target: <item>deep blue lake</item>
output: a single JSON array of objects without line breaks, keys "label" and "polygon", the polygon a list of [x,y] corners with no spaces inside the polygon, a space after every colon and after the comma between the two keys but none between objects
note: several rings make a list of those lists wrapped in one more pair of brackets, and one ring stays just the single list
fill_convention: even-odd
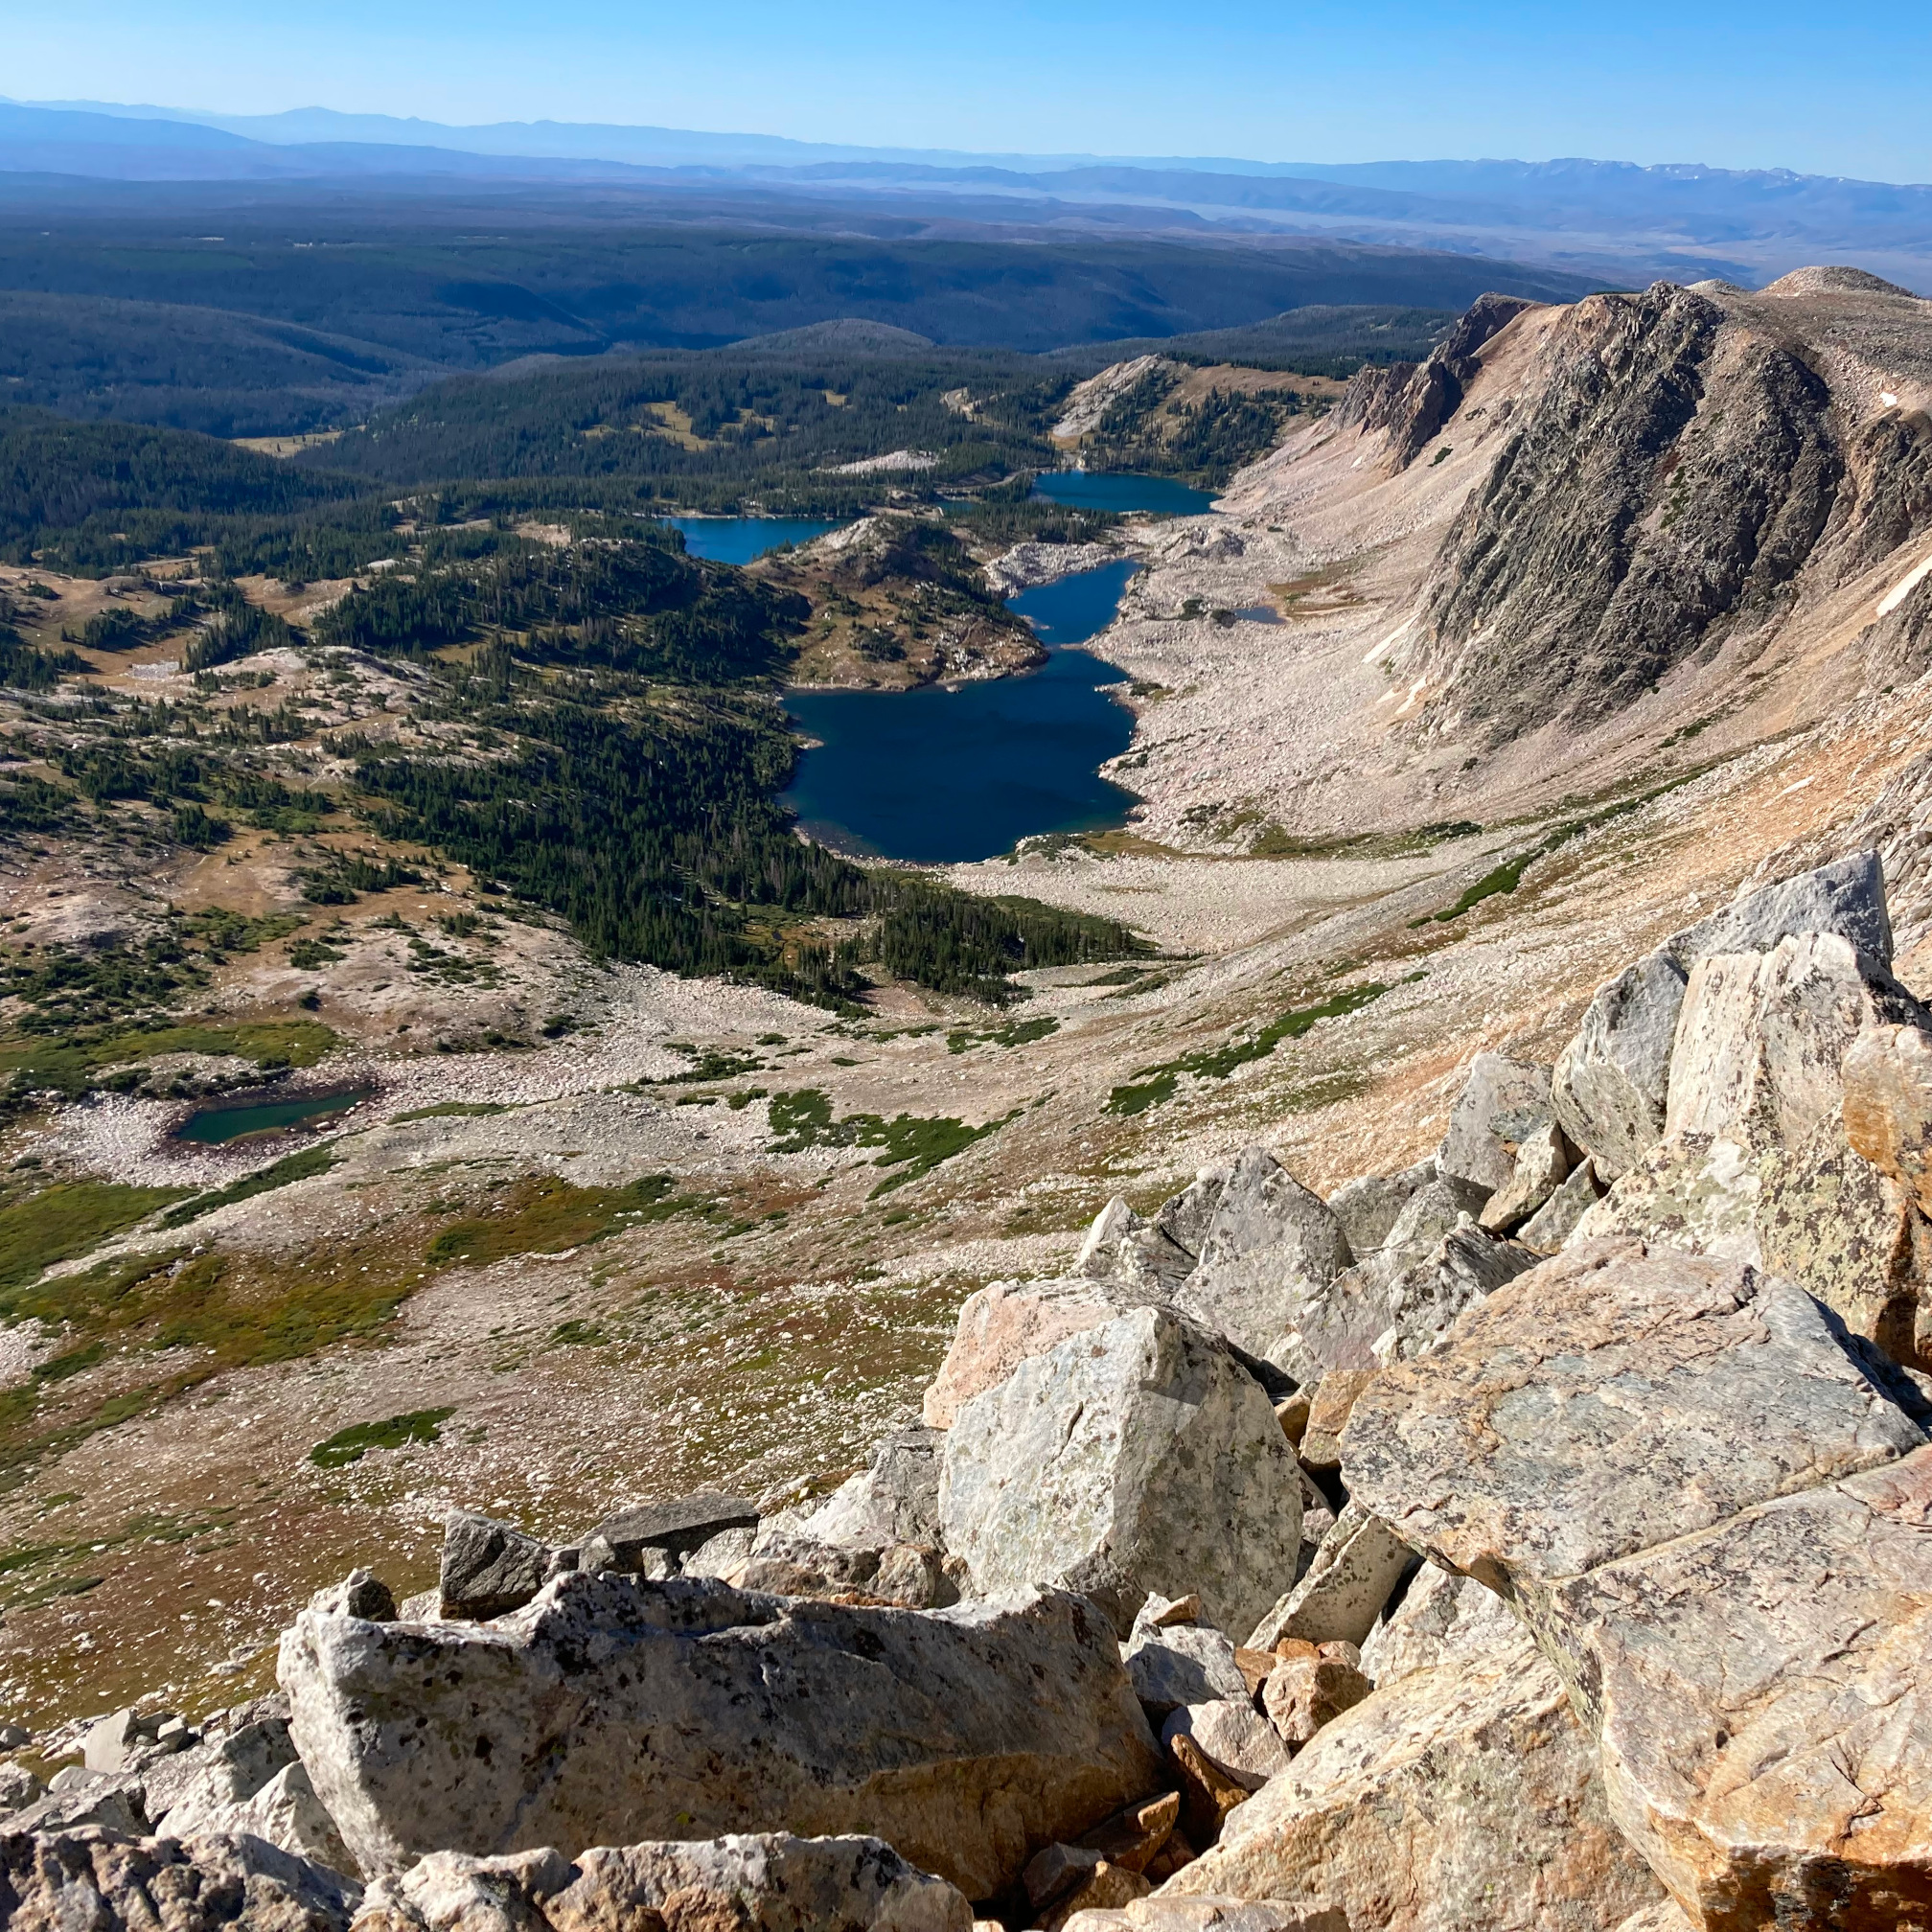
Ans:
[{"label": "deep blue lake", "polygon": [[1134,564],[1124,561],[1018,594],[1010,605],[1031,622],[1051,655],[1040,671],[947,689],[932,685],[908,692],[793,692],[786,707],[804,731],[821,743],[803,753],[793,788],[784,797],[808,834],[860,854],[935,863],[980,860],[1006,852],[1024,836],[1105,829],[1122,823],[1133,794],[1099,776],[1097,766],[1125,749],[1132,736],[1133,715],[1095,687],[1119,681],[1124,674],[1078,646],[1111,622]]},{"label": "deep blue lake", "polygon": [[787,543],[803,544],[840,527],[839,522],[770,518],[678,518],[663,519],[684,534],[688,553],[696,557],[738,565],[747,564],[770,551]]},{"label": "deep blue lake", "polygon": [[361,1088],[279,1098],[270,1094],[197,1109],[177,1131],[176,1138],[185,1141],[218,1146],[251,1135],[277,1132],[351,1110],[371,1094],[372,1088]]},{"label": "deep blue lake", "polygon": [[1067,506],[1123,514],[1145,513],[1175,516],[1206,515],[1212,507],[1213,495],[1168,478],[1134,474],[1068,470],[1041,473],[1035,482],[1034,494]]}]

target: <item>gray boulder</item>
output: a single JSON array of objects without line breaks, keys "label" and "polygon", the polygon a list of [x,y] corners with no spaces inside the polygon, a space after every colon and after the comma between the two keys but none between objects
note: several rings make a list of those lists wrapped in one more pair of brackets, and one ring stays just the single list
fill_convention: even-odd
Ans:
[{"label": "gray boulder", "polygon": [[871,1832],[977,1898],[1003,1890],[1044,1844],[1076,1835],[1156,1784],[1159,1758],[1106,1622],[1076,1597],[1037,1594],[930,1613],[754,1597],[720,1583],[578,1573],[556,1577],[529,1607],[491,1624],[397,1625],[303,1613],[283,1639],[279,1672],[291,1699],[293,1736],[315,1786],[365,1874],[395,1873],[436,1849],[490,1855],[554,1845],[570,1857],[587,1846],[756,1826],[806,1834]]},{"label": "gray boulder", "polygon": [[40,1834],[0,1835],[0,1922],[21,1932],[212,1932],[230,1925],[247,1932],[347,1932],[361,1893],[352,1881],[253,1837],[204,1835],[181,1841],[145,1838],[96,1827]]},{"label": "gray boulder", "polygon": [[0,1833],[55,1833],[91,1826],[125,1834],[141,1835],[148,1829],[141,1778],[133,1772],[88,1771],[82,1767],[71,1767],[55,1774],[47,1790],[0,1822]]},{"label": "gray boulder", "polygon": [[298,1761],[284,1766],[245,1799],[225,1803],[206,1803],[188,1796],[154,1822],[155,1836],[177,1839],[208,1834],[252,1836],[336,1872],[355,1876],[356,1867],[329,1813],[320,1802],[304,1766]]},{"label": "gray boulder", "polygon": [[369,1890],[360,1925],[367,1932],[494,1932],[495,1927],[567,1928],[567,1932],[663,1927],[663,1932],[972,1932],[973,1909],[956,1888],[908,1865],[891,1847],[874,1837],[804,1838],[761,1832],[696,1842],[673,1841],[590,1849],[571,1860],[550,1848],[485,1859],[447,1851],[433,1853],[402,1874],[379,1879]]},{"label": "gray boulder", "polygon": [[1576,1162],[1576,1153],[1554,1119],[1545,1122],[1518,1147],[1511,1179],[1489,1199],[1478,1218],[1481,1225],[1491,1231],[1512,1235],[1554,1195]]},{"label": "gray boulder", "polygon": [[1453,1109],[1438,1162],[1442,1176],[1467,1182],[1490,1193],[1508,1184],[1513,1175],[1518,1148],[1552,1118],[1551,1070],[1487,1051],[1475,1055],[1463,1091]]},{"label": "gray boulder", "polygon": [[1719,954],[1771,951],[1786,937],[1809,932],[1837,934],[1878,966],[1890,967],[1892,936],[1878,855],[1869,850],[1749,894],[1665,942],[1661,948],[1607,983],[1594,997],[1576,1034],[1558,1056],[1552,1087],[1555,1117],[1575,1145],[1594,1157],[1597,1172],[1605,1181],[1615,1180],[1637,1162],[1663,1134],[1674,1037],[1690,974],[1699,960]]},{"label": "gray boulder", "polygon": [[1234,1643],[1222,1632],[1208,1625],[1183,1624],[1164,1627],[1150,1623],[1138,1618],[1122,1652],[1128,1675],[1143,1706],[1161,1718],[1179,1706],[1247,1695],[1247,1685],[1237,1662]]},{"label": "gray boulder", "polygon": [[933,1546],[939,1543],[938,1488],[944,1431],[913,1426],[896,1431],[877,1444],[866,1471],[847,1481],[799,1526],[800,1533],[835,1547],[879,1551],[897,1544]]},{"label": "gray boulder", "polygon": [[1169,1290],[1193,1269],[1196,1254],[1179,1246],[1164,1230],[1144,1220],[1117,1196],[1095,1218],[1075,1259],[1073,1274],[1088,1278],[1132,1282],[1159,1291]]},{"label": "gray boulder", "polygon": [[1433,1157],[1398,1173],[1385,1176],[1369,1175],[1351,1180],[1327,1198],[1327,1205],[1337,1217],[1353,1256],[1360,1261],[1384,1246],[1412,1197],[1439,1177],[1436,1161]]},{"label": "gray boulder", "polygon": [[947,1435],[939,1499],[946,1549],[966,1562],[975,1588],[985,1593],[1054,1581],[1092,1597],[1124,1632],[1149,1593],[1198,1594],[1208,1622],[1244,1629],[1292,1579],[1299,1541],[1301,1491],[1293,1453],[1262,1388],[1214,1338],[1164,1309],[1140,1308],[1023,1363],[1008,1380],[964,1405]]},{"label": "gray boulder", "polygon": [[1211,1765],[1250,1791],[1257,1790],[1289,1763],[1289,1754],[1274,1726],[1259,1711],[1244,1686],[1239,1695],[1183,1706],[1170,1713],[1162,1726],[1162,1742],[1171,1752],[1174,1738],[1187,1736]]},{"label": "gray boulder", "polygon": [[1547,1255],[1562,1248],[1585,1214],[1607,1191],[1598,1175],[1593,1159],[1584,1158],[1543,1205],[1517,1230],[1516,1239],[1535,1253]]},{"label": "gray boulder", "polygon": [[339,1582],[318,1593],[311,1600],[312,1606],[335,1614],[355,1616],[373,1621],[392,1621],[398,1614],[396,1602],[387,1585],[367,1569],[357,1567]]},{"label": "gray boulder", "polygon": [[1624,970],[1595,994],[1576,1033],[1558,1055],[1552,1077],[1552,1105],[1556,1120],[1572,1142],[1589,1153],[1598,1173],[1611,1180],[1632,1167],[1663,1135],[1672,1043],[1689,970],[1665,950]]},{"label": "gray boulder", "polygon": [[657,1504],[629,1507],[600,1521],[586,1539],[602,1538],[610,1550],[616,1569],[639,1573],[651,1562],[651,1552],[658,1552],[669,1567],[725,1530],[757,1527],[759,1513],[755,1502],[716,1492],[704,1492]]},{"label": "gray boulder", "polygon": [[1173,1295],[1173,1306],[1254,1354],[1264,1355],[1298,1317],[1308,1296],[1330,1283],[1354,1260],[1336,1214],[1318,1197],[1298,1183],[1265,1147],[1254,1146],[1240,1154],[1215,1206],[1197,1266]]},{"label": "gray boulder", "polygon": [[1249,1648],[1266,1651],[1287,1638],[1320,1644],[1341,1641],[1359,1645],[1367,1639],[1398,1582],[1414,1560],[1413,1552],[1390,1528],[1351,1499],[1318,1550],[1306,1573],[1260,1621],[1248,1640]]},{"label": "gray boulder", "polygon": [[488,1620],[527,1603],[540,1589],[553,1568],[551,1548],[505,1523],[468,1511],[451,1511],[446,1521],[439,1579],[440,1616]]},{"label": "gray boulder", "polygon": [[1195,1180],[1186,1188],[1165,1201],[1153,1217],[1153,1228],[1189,1256],[1198,1258],[1207,1240],[1232,1169],[1211,1166],[1199,1169]]},{"label": "gray boulder", "polygon": [[150,1768],[144,1776],[144,1796],[150,1814],[158,1822],[179,1811],[179,1821],[172,1835],[182,1836],[193,1818],[210,1816],[250,1799],[287,1767],[298,1761],[286,1718],[273,1712],[242,1716],[200,1743]]}]

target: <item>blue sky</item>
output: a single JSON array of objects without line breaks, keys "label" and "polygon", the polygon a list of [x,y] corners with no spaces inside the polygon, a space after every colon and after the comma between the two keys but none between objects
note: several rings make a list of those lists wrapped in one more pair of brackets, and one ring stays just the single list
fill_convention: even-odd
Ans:
[{"label": "blue sky", "polygon": [[37,7],[14,0],[0,65],[0,92],[18,98],[144,101],[242,113],[314,104],[458,122],[539,118],[641,123],[856,143],[1000,150],[1239,155],[1263,160],[1581,155],[1932,180],[1932,5],[1733,3],[1366,5],[1130,0],[978,0],[973,5],[898,0],[686,0],[677,6],[587,0],[544,9],[515,0],[66,0]]}]

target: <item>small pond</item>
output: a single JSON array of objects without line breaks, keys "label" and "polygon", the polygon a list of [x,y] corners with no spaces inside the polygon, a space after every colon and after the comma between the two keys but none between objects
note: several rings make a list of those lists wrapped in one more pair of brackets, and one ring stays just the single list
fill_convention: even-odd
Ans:
[{"label": "small pond", "polygon": [[1213,495],[1166,477],[1075,470],[1042,472],[1035,482],[1034,494],[1066,506],[1121,514],[1151,514],[1166,516],[1198,516],[1212,510]]},{"label": "small pond", "polygon": [[694,517],[663,519],[683,533],[689,555],[741,566],[784,544],[803,545],[842,526],[840,522],[771,518],[728,518]]},{"label": "small pond", "polygon": [[1134,794],[1099,776],[1097,767],[1127,748],[1133,730],[1133,715],[1097,687],[1121,680],[1119,670],[1077,646],[1111,623],[1134,564],[1123,561],[1017,594],[1010,602],[1050,648],[1047,664],[1037,672],[947,688],[932,685],[908,692],[793,692],[786,703],[795,722],[819,744],[803,752],[793,789],[784,796],[808,834],[847,851],[931,863],[957,862],[996,857],[1028,835],[1107,829],[1121,824]]},{"label": "small pond", "polygon": [[203,1145],[222,1145],[246,1137],[283,1131],[349,1111],[370,1095],[374,1089],[366,1088],[297,1094],[269,1093],[233,1096],[196,1111],[176,1132],[176,1139]]}]

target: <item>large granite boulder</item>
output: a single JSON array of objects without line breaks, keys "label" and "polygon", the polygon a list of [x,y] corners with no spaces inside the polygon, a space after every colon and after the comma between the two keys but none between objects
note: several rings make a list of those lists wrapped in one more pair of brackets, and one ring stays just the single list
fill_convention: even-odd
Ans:
[{"label": "large granite boulder", "polygon": [[1718,953],[1698,962],[1690,975],[1672,1049],[1666,1111],[1665,1135],[1699,1134],[1727,1138],[1751,1146],[1794,1145],[1842,1105],[1845,1055],[1866,1027],[1908,1024],[1932,1027],[1932,1016],[1883,968],[1834,933],[1807,933],[1784,939],[1767,953]]},{"label": "large granite boulder", "polygon": [[1442,1176],[1473,1184],[1486,1195],[1508,1185],[1515,1173],[1518,1150],[1552,1121],[1551,1069],[1521,1062],[1497,1052],[1484,1051],[1473,1057],[1463,1090],[1454,1106],[1437,1163]]},{"label": "large granite boulder", "polygon": [[1927,1442],[1922,1405],[1904,1377],[1794,1285],[1736,1264],[1628,1241],[1583,1244],[1539,1265],[1465,1313],[1443,1352],[1388,1368],[1358,1395],[1343,1438],[1352,1498],[1419,1551],[1506,1594],[1534,1622],[1542,1595],[1554,1581],[1713,1525],[1760,1502],[1892,1461]]},{"label": "large granite boulder", "polygon": [[939,1542],[938,1489],[943,1434],[928,1426],[896,1430],[877,1443],[866,1471],[848,1480],[796,1528],[800,1535],[836,1548],[881,1551],[895,1545],[935,1546]]},{"label": "large granite boulder", "polygon": [[1559,1055],[1552,1082],[1553,1116],[1573,1144],[1593,1157],[1597,1175],[1607,1182],[1624,1173],[1663,1136],[1674,1041],[1689,977],[1699,960],[1720,954],[1768,953],[1786,937],[1806,933],[1834,933],[1877,966],[1890,967],[1893,941],[1877,854],[1866,851],[1748,894],[1672,938],[1598,990],[1576,1035]]},{"label": "large granite boulder", "polygon": [[1932,1033],[1918,1024],[1873,1024],[1847,1050],[1841,1068],[1843,1082],[1842,1116],[1847,1141],[1859,1156],[1907,1191],[1921,1213],[1932,1213]]},{"label": "large granite boulder", "polygon": [[1074,1260],[1075,1276],[1133,1282],[1165,1294],[1195,1266],[1196,1254],[1180,1246],[1162,1228],[1143,1220],[1123,1198],[1115,1197],[1094,1219]]},{"label": "large granite boulder", "polygon": [[912,1867],[876,1837],[800,1838],[778,1832],[589,1849],[571,1860],[550,1848],[488,1858],[443,1851],[371,1886],[354,1932],[614,1932],[632,1927],[635,1932],[972,1932],[972,1906],[954,1887]]},{"label": "large granite boulder", "polygon": [[1577,1715],[1598,1735],[1612,1815],[1706,1932],[1791,1923],[1850,1928],[1904,1923],[1932,1910],[1932,1714],[1920,1678],[1932,1629],[1932,1414],[1911,1380],[1806,1293],[1748,1267],[1623,1241],[1572,1249],[1469,1311],[1441,1353],[1387,1370],[1359,1398],[1345,1436],[1354,1494],[1434,1559],[1506,1594],[1568,1686]]},{"label": "large granite boulder", "polygon": [[1308,1296],[1336,1279],[1353,1261],[1340,1220],[1323,1201],[1298,1183],[1266,1148],[1254,1145],[1241,1154],[1220,1193],[1203,1242],[1197,1266],[1173,1294],[1173,1306],[1254,1354],[1267,1357],[1284,1331],[1294,1326]]},{"label": "large granite boulder", "polygon": [[1068,1338],[1116,1319],[1127,1302],[1118,1284],[1082,1277],[995,1282],[972,1294],[962,1305],[947,1355],[923,1398],[924,1423],[935,1429],[949,1429],[962,1405],[987,1390],[1005,1382],[1025,1360],[1046,1353]]},{"label": "large granite boulder", "polygon": [[1245,1630],[1292,1581],[1300,1539],[1301,1485],[1292,1450],[1261,1387],[1217,1340],[1162,1308],[1137,1309],[1022,1364],[1009,1379],[963,1406],[946,1438],[939,1507],[947,1550],[966,1562],[977,1590],[998,1591],[1053,1582],[1092,1597],[1124,1633],[1148,1594],[1198,1594],[1205,1619],[1224,1630]]},{"label": "large granite boulder", "polygon": [[213,1932],[231,1926],[245,1932],[346,1932],[361,1892],[340,1875],[250,1836],[199,1835],[181,1840],[137,1837],[92,1826],[58,1833],[0,1835],[0,1923],[11,1932]]},{"label": "large granite boulder", "polygon": [[550,1574],[553,1553],[549,1547],[510,1525],[474,1512],[452,1509],[446,1521],[439,1575],[440,1615],[448,1618],[490,1619],[523,1605],[533,1598]]},{"label": "large granite boulder", "polygon": [[301,1758],[365,1874],[392,1873],[439,1849],[492,1855],[552,1845],[571,1856],[587,1846],[740,1829],[873,1834],[978,1898],[1001,1891],[1044,1844],[1072,1837],[1159,1782],[1156,1748],[1106,1622],[1081,1599],[1056,1592],[926,1613],[754,1596],[717,1582],[573,1573],[556,1578],[529,1607],[488,1625],[378,1623],[305,1611],[283,1639],[279,1668]]},{"label": "large granite boulder", "polygon": [[1660,1895],[1657,1882],[1613,1824],[1590,1742],[1572,1716],[1563,1685],[1527,1634],[1506,1618],[1480,1627],[1436,1667],[1411,1670],[1328,1720],[1285,1768],[1226,1818],[1219,1844],[1162,1884],[1155,1900],[1230,1896],[1261,1899],[1322,1898],[1342,1913],[1347,1925],[1384,1932],[1606,1932]]}]

